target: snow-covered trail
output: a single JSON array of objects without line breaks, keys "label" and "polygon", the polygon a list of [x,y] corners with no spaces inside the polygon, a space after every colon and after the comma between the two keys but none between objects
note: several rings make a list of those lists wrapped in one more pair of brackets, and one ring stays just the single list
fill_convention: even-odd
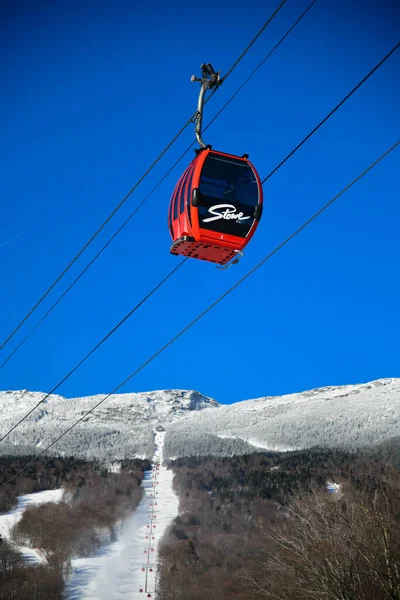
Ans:
[{"label": "snow-covered trail", "polygon": [[73,573],[67,585],[66,596],[67,600],[133,600],[141,598],[156,598],[156,582],[158,551],[158,543],[171,521],[178,513],[178,500],[172,489],[173,473],[161,465],[163,458],[162,450],[165,432],[156,432],[156,448],[151,471],[146,472],[142,485],[144,489],[144,495],[136,510],[125,522],[117,541],[105,546],[94,557],[73,559]]},{"label": "snow-covered trail", "polygon": [[11,539],[11,531],[14,526],[22,517],[23,513],[28,507],[37,506],[51,502],[59,502],[62,498],[64,491],[61,487],[60,489],[50,490],[19,496],[18,499],[17,507],[8,513],[4,514],[0,514],[0,536],[4,539],[10,541],[15,549],[22,553],[25,562],[38,563],[46,562],[46,558],[44,553],[40,549],[21,546],[14,544]]}]

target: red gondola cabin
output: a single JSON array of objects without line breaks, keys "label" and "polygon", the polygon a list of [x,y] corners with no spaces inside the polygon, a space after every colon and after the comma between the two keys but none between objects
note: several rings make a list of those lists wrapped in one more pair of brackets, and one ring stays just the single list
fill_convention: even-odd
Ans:
[{"label": "red gondola cabin", "polygon": [[246,155],[240,157],[206,148],[197,150],[197,155],[179,180],[171,197],[168,217],[169,227],[173,242],[170,252],[176,255],[182,255],[224,265],[241,252],[250,240],[256,229],[262,213],[263,203],[262,185],[258,174]]}]

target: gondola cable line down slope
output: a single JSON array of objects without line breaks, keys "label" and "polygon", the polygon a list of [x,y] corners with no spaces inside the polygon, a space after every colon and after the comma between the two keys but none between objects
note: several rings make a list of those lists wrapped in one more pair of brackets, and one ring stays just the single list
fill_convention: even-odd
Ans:
[{"label": "gondola cable line down slope", "polygon": [[105,546],[93,557],[73,559],[73,572],[67,584],[66,600],[112,600],[144,598],[155,599],[156,593],[158,564],[158,545],[167,527],[178,512],[178,500],[172,489],[172,472],[162,465],[165,431],[155,431],[155,449],[151,470],[147,471],[142,484],[144,495],[136,510],[124,523],[117,541]]}]

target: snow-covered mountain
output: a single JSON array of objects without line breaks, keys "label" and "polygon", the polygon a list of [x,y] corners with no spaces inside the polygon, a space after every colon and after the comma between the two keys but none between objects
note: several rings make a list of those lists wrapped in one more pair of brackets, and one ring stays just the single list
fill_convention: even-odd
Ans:
[{"label": "snow-covered mountain", "polygon": [[280,451],[301,449],[318,445],[320,446],[353,449],[377,444],[400,435],[400,379],[381,379],[364,384],[327,387],[276,397],[267,397],[221,406],[218,411],[208,411],[188,417],[184,422],[176,422],[168,429],[165,442],[165,455],[171,457],[214,454],[227,455],[255,451],[255,448]]},{"label": "snow-covered mountain", "polygon": [[[167,430],[164,453],[166,457],[213,454],[218,455],[253,452],[257,449],[282,450],[299,449],[317,445],[330,447],[355,448],[376,444],[400,435],[400,379],[382,379],[364,384],[326,387],[277,397],[266,397],[224,405],[195,391],[171,390],[113,395],[53,447],[55,453],[93,458],[119,459],[132,456],[151,457],[154,451],[154,428],[162,424]],[[30,417],[0,444],[0,454],[26,454],[40,451],[102,399],[104,395],[71,399],[53,395],[37,408]],[[18,391],[14,392],[0,392],[0,437],[45,395],[37,392]]]},{"label": "snow-covered mountain", "polygon": [[[111,396],[54,446],[53,453],[88,458],[105,458],[118,459],[135,456],[150,458],[154,452],[154,430],[157,425],[167,426],[176,420],[184,418],[190,413],[218,407],[218,402],[192,390],[164,390],[139,393],[120,394]],[[41,451],[106,396],[100,395],[69,399],[56,395],[51,395],[20,425],[0,444],[0,454],[21,454],[36,453]],[[42,393],[24,390],[0,392],[0,438],[28,412],[46,396]]]}]

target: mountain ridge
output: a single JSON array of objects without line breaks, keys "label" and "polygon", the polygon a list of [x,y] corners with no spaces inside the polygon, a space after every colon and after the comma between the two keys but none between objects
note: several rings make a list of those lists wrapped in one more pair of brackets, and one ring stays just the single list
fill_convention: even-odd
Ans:
[{"label": "mountain ridge", "polygon": [[[264,396],[228,404],[221,404],[195,390],[174,389],[133,392],[113,395],[61,440],[54,449],[54,453],[89,458],[103,458],[116,460],[136,456],[142,458],[150,457],[154,450],[154,430],[157,425],[165,426],[167,432],[165,444],[167,458],[208,454],[227,455],[268,450],[275,451],[297,450],[317,445],[333,447],[354,448],[383,442],[400,434],[400,378],[383,378],[364,383],[322,387],[278,396]],[[40,451],[108,394],[98,394],[91,396],[68,398],[53,394],[25,421],[0,444],[0,454],[26,454]],[[25,390],[0,392],[0,435],[4,435],[20,418],[38,402],[44,393]]]},{"label": "mountain ridge", "polygon": [[166,452],[171,457],[214,454],[227,455],[248,451],[251,446],[253,451],[284,451],[299,450],[315,446],[332,447],[353,450],[377,444],[398,436],[400,432],[400,378],[382,378],[367,383],[336,386],[328,386],[280,396],[271,396],[248,400],[230,405],[222,405],[212,419],[200,414],[194,423],[191,415],[182,423],[177,422],[168,430],[166,440]]},{"label": "mountain ridge", "polygon": [[[0,454],[34,454],[40,451],[60,435],[71,425],[83,417],[83,421],[58,442],[54,452],[64,456],[71,455],[88,459],[93,458],[120,459],[134,456],[148,458],[154,454],[154,444],[153,433],[157,424],[167,425],[177,419],[182,419],[192,411],[208,410],[219,406],[215,400],[207,397],[195,390],[174,389],[112,395],[90,415],[83,416],[108,394],[71,398],[65,398],[59,395],[51,395],[0,444]],[[33,408],[47,394],[25,390],[8,391],[0,392],[0,437],[11,428]]]}]

